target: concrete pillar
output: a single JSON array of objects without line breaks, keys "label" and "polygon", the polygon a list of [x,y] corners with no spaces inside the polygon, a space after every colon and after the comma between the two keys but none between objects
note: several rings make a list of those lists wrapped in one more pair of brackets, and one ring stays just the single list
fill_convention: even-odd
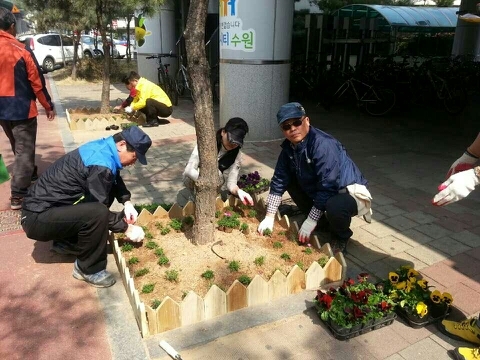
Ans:
[{"label": "concrete pillar", "polygon": [[[157,13],[152,17],[145,18],[140,25],[137,17],[136,24],[137,60],[140,75],[155,83],[158,83],[158,74],[157,76],[158,63],[158,59],[146,59],[147,56],[162,53],[168,53],[171,51],[176,54],[175,42],[176,44],[175,29],[175,23],[174,0],[166,0]],[[163,63],[171,64],[169,71],[170,75],[175,76],[177,60],[174,58],[162,58]],[[137,13],[136,16],[144,16]]]},{"label": "concrete pillar", "polygon": [[276,114],[281,105],[288,102],[292,29],[294,8],[294,0],[220,0],[220,125],[222,126],[232,117],[243,117],[249,125],[250,129],[247,140],[253,141],[278,139],[282,137],[276,119]]},{"label": "concrete pillar", "polygon": [[[478,61],[480,57],[480,23],[475,23],[467,22],[459,18],[457,23],[452,50],[452,55],[456,56],[459,55],[474,55],[476,61]],[[477,14],[477,4],[478,0],[462,0],[459,8],[460,14],[465,13]]]}]

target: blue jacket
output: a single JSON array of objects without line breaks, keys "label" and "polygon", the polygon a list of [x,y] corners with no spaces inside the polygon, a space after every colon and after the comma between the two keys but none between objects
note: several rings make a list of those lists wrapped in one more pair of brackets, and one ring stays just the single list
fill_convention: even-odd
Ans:
[{"label": "blue jacket", "polygon": [[317,209],[325,211],[325,203],[331,197],[347,186],[355,183],[367,186],[367,181],[358,168],[348,155],[343,145],[330,135],[311,126],[305,139],[294,147],[288,139],[281,144],[282,149],[277,162],[270,187],[270,194],[282,196],[292,180],[296,180],[303,191],[313,199],[314,205]]}]

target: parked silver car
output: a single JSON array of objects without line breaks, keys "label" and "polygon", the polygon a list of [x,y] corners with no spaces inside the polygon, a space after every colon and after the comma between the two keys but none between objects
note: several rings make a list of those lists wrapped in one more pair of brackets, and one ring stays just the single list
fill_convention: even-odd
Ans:
[{"label": "parked silver car", "polygon": [[[81,39],[80,42],[82,47],[83,57],[89,58],[103,56],[103,43],[101,37],[96,38],[92,36],[86,35],[81,35]],[[115,58],[120,58],[120,55],[115,45],[111,43],[110,44],[111,55]]]}]

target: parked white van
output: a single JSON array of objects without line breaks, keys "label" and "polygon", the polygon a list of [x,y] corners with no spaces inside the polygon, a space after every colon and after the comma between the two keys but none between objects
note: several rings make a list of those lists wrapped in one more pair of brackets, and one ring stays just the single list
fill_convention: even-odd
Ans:
[{"label": "parked white van", "polygon": [[[53,33],[49,33],[47,34],[25,35],[20,36],[17,38],[31,49],[44,72],[49,72],[64,66],[64,62],[73,62],[74,46],[73,38],[67,36]],[[78,58],[82,58],[82,52],[80,46],[77,52]]]}]

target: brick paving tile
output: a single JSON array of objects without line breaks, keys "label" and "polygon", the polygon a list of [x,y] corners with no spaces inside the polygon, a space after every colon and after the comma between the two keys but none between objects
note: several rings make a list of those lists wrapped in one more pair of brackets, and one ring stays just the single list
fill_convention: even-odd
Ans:
[{"label": "brick paving tile", "polygon": [[466,346],[466,342],[457,340],[451,338],[439,331],[435,334],[431,334],[430,338],[441,346],[448,351],[448,350],[452,350],[456,347],[459,347]]},{"label": "brick paving tile", "polygon": [[460,242],[455,240],[450,237],[443,237],[445,238],[436,239],[429,243],[432,247],[434,247],[451,256],[453,256],[471,249],[472,248]]},{"label": "brick paving tile", "polygon": [[448,288],[448,291],[452,294],[454,301],[454,306],[460,309],[466,314],[473,315],[477,315],[480,311],[480,293],[476,291],[462,283],[457,283]]},{"label": "brick paving tile", "polygon": [[422,211],[416,210],[417,211],[412,211],[403,215],[407,218],[412,220],[419,224],[427,224],[432,223],[437,220],[437,218],[429,214]]},{"label": "brick paving tile", "polygon": [[385,359],[386,360],[406,360],[406,359],[402,357],[402,356],[398,354],[395,354]]},{"label": "brick paving tile", "polygon": [[[392,328],[393,324],[391,325],[387,326],[377,330],[369,332],[358,337],[356,339],[359,343],[363,344],[368,348],[369,352],[373,354],[377,359],[383,359],[396,353],[404,349],[410,345],[406,340],[401,338],[397,332]],[[385,339],[390,339],[388,346],[385,346]]]},{"label": "brick paving tile", "polygon": [[463,280],[462,283],[466,285],[466,286],[479,293],[480,293],[480,274],[479,274],[472,277],[469,277]]},{"label": "brick paving tile", "polygon": [[450,266],[464,274],[471,277],[480,274],[480,259],[470,256],[470,252],[467,254],[459,254],[452,257],[444,261],[446,265]]},{"label": "brick paving tile", "polygon": [[367,231],[378,237],[382,237],[393,234],[396,231],[390,227],[391,226],[386,225],[381,222],[376,222],[364,227],[363,228]]},{"label": "brick paving tile", "polygon": [[360,227],[352,228],[353,234],[351,238],[362,244],[368,243],[373,241],[374,240],[378,238],[369,232]]},{"label": "brick paving tile", "polygon": [[389,256],[387,254],[377,247],[369,243],[365,244],[360,244],[354,241],[350,241],[348,245],[348,253],[355,258],[360,260],[364,263],[369,263]]},{"label": "brick paving tile", "polygon": [[401,252],[405,252],[407,250],[413,247],[393,236],[385,236],[387,237],[378,238],[370,242],[379,248],[386,253],[393,255]]},{"label": "brick paving tile", "polygon": [[447,258],[447,256],[438,250],[431,247],[427,245],[420,245],[406,251],[409,254],[417,258],[421,261],[429,265],[431,265]]},{"label": "brick paving tile", "polygon": [[480,246],[474,249],[469,252],[469,255],[475,258],[476,259],[480,260]]},{"label": "brick paving tile", "polygon": [[468,246],[473,248],[480,247],[480,236],[471,232],[467,230],[463,230],[465,231],[458,232],[451,235],[452,238]]},{"label": "brick paving tile", "polygon": [[403,215],[395,216],[388,219],[384,219],[383,222],[398,230],[402,231],[405,230],[418,226],[418,223],[409,219],[403,216],[406,214]]},{"label": "brick paving tile", "polygon": [[393,233],[393,235],[413,247],[431,242],[434,239],[414,229],[409,229],[399,232],[397,232]]},{"label": "brick paving tile", "polygon": [[421,273],[427,276],[431,279],[440,284],[448,288],[453,285],[465,281],[468,277],[468,276],[442,262],[433,265],[427,268],[421,270]]},{"label": "brick paving tile", "polygon": [[451,231],[444,228],[436,224],[425,224],[420,226],[416,227],[416,231],[417,230],[435,239],[436,239],[447,236],[451,234]]},{"label": "brick paving tile", "polygon": [[375,211],[376,207],[395,203],[395,200],[391,198],[381,194],[374,194],[372,191],[372,196],[373,198],[372,203],[373,203],[372,207],[375,213]]},{"label": "brick paving tile", "polygon": [[434,333],[438,331],[435,325],[430,325],[420,328],[415,329],[410,326],[403,318],[397,317],[397,319],[390,327],[397,335],[409,344],[413,344],[430,336]]},{"label": "brick paving tile", "polygon": [[463,222],[456,220],[452,218],[449,218],[445,219],[439,219],[434,222],[444,228],[449,230],[453,232],[460,232],[466,230],[467,230],[472,227],[471,226]]},{"label": "brick paving tile", "polygon": [[400,355],[407,359],[412,359],[410,360],[419,359],[424,359],[447,360],[452,360],[448,353],[444,348],[430,338],[426,338],[418,342],[399,352]]},{"label": "brick paving tile", "polygon": [[476,227],[480,226],[480,217],[476,214],[468,213],[464,213],[462,214],[453,214],[451,218],[459,221],[466,224],[470,227]]}]

